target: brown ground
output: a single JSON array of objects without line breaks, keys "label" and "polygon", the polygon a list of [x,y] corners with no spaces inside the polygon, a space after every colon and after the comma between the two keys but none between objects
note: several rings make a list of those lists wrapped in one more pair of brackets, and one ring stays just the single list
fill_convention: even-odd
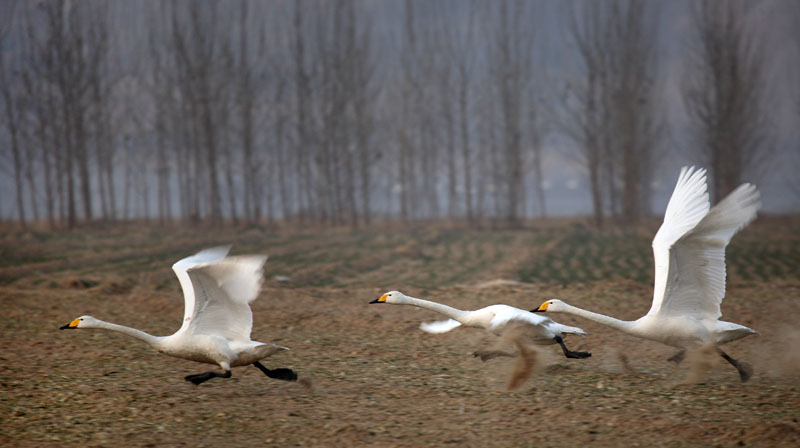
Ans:
[{"label": "brown ground", "polygon": [[[390,288],[470,310],[497,302],[529,309],[552,297],[620,318],[637,318],[649,309],[652,269],[648,243],[656,224],[638,230],[594,232],[570,221],[531,225],[525,230],[473,230],[423,227],[411,230],[268,232],[257,229],[222,232],[205,230],[149,232],[130,228],[69,234],[0,232],[0,298],[4,317],[0,332],[0,446],[88,445],[93,446],[520,446],[800,446],[800,265],[800,230],[796,220],[761,220],[732,241],[727,299],[723,302],[723,318],[756,328],[762,334],[731,343],[726,352],[755,366],[753,380],[743,385],[732,367],[715,356],[677,367],[665,360],[675,352],[669,347],[629,337],[587,321],[554,314],[556,320],[588,330],[590,337],[567,339],[569,348],[593,352],[587,360],[566,360],[555,345],[540,349],[536,373],[516,391],[505,390],[516,361],[502,357],[483,363],[470,355],[475,350],[499,347],[500,341],[478,330],[460,328],[443,335],[429,335],[418,329],[418,323],[442,318],[429,311],[390,305],[366,305]],[[295,368],[303,381],[292,384],[268,379],[253,367],[234,368],[232,379],[216,379],[197,387],[182,380],[184,375],[206,371],[207,366],[164,356],[123,335],[100,331],[58,331],[59,326],[84,313],[163,336],[176,330],[184,307],[170,264],[204,246],[234,241],[233,253],[270,253],[263,294],[254,304],[253,339],[290,346],[292,350],[267,359],[266,366]],[[277,282],[275,275],[289,275],[291,282]]]}]

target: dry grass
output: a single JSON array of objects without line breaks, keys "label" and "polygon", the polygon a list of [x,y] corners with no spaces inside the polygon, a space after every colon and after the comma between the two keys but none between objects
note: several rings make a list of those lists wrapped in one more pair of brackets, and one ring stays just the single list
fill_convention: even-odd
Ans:
[{"label": "dry grass", "polygon": [[[256,228],[227,232],[138,231],[131,229],[55,235],[41,233],[3,235],[0,296],[5,317],[0,336],[0,444],[6,446],[86,445],[91,446],[365,446],[580,446],[797,446],[800,442],[800,365],[798,228],[781,221],[758,223],[735,238],[731,252],[738,251],[723,308],[724,318],[756,328],[762,333],[726,346],[726,351],[756,368],[750,383],[740,384],[736,370],[713,355],[677,367],[666,361],[674,350],[567,316],[558,320],[587,329],[589,338],[568,338],[569,348],[594,353],[588,360],[564,359],[557,345],[539,349],[529,374],[517,358],[500,357],[483,363],[471,353],[502,343],[478,330],[460,328],[442,335],[428,335],[418,330],[418,322],[438,319],[432,313],[408,307],[371,306],[366,304],[385,290],[396,289],[468,309],[499,302],[530,309],[550,297],[560,297],[576,305],[623,318],[636,318],[648,309],[651,287],[645,278],[652,269],[649,253],[632,255],[633,248],[608,242],[620,240],[619,231],[597,233],[575,225],[543,226],[525,230],[482,231],[425,227],[409,231],[391,230],[269,233]],[[203,365],[162,356],[126,336],[98,331],[59,332],[56,328],[83,313],[162,335],[176,330],[183,309],[178,283],[169,268],[172,262],[204,246],[234,241],[234,253],[270,253],[264,292],[254,304],[254,339],[279,343],[293,349],[268,359],[267,367],[291,367],[300,373],[302,384],[271,381],[254,368],[236,368],[230,380],[214,380],[195,388],[181,377],[208,369]],[[561,267],[538,278],[529,266],[551,259]],[[599,277],[569,274],[570,267]],[[509,379],[520,382],[514,391],[507,391]],[[277,282],[275,275],[289,276],[290,282]],[[645,238],[649,229],[628,233]]]}]

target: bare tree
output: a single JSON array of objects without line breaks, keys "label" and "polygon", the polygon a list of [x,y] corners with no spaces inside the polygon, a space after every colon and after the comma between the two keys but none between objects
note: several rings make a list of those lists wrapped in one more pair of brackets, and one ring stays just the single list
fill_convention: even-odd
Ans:
[{"label": "bare tree", "polygon": [[[9,136],[12,158],[16,203],[19,223],[22,228],[26,228],[26,219],[24,193],[24,166],[22,142],[20,141],[22,114],[22,99],[20,95],[22,91],[19,80],[11,61],[6,60],[6,57],[0,57],[0,93],[4,109],[4,123]],[[7,35],[5,30],[0,30],[0,39]],[[0,40],[0,48],[4,47],[5,42]],[[8,54],[3,50],[3,55]]]},{"label": "bare tree", "polygon": [[90,42],[89,51],[92,55],[87,68],[88,98],[89,130],[94,149],[94,157],[97,176],[96,188],[99,195],[102,217],[107,220],[112,220],[116,218],[114,175],[115,164],[114,159],[114,146],[110,118],[112,114],[111,105],[111,92],[114,81],[111,75],[107,56],[109,52],[109,32],[108,28],[109,16],[106,3],[95,5],[92,9],[92,15],[93,19],[87,31],[87,37]]},{"label": "bare tree", "polygon": [[[787,13],[791,20],[786,23],[792,24],[790,29],[793,31],[790,35],[790,51],[793,56],[794,64],[787,64],[791,78],[795,80],[792,86],[794,93],[790,98],[791,110],[793,111],[794,123],[794,136],[800,139],[800,29],[792,25],[800,20],[800,4],[796,3],[791,3],[790,8]],[[800,177],[795,174],[800,171],[800,148],[794,148],[794,150],[789,152],[789,165],[792,169],[788,171],[789,175],[788,184],[794,195],[795,199],[800,200]]]},{"label": "bare tree", "polygon": [[[48,123],[56,122],[53,118],[54,113],[47,108],[47,100],[48,91],[47,86],[39,80],[30,66],[41,62],[36,59],[31,39],[26,39],[26,63],[30,67],[21,73],[25,91],[29,93],[33,99],[28,110],[28,153],[30,161],[28,165],[28,178],[32,196],[36,198],[36,190],[35,183],[38,174],[39,180],[43,185],[43,189],[45,200],[45,216],[51,229],[56,228],[54,204],[55,198],[53,189],[54,183],[53,178],[52,155],[55,151]],[[32,166],[35,158],[38,163],[41,171],[37,174]],[[35,200],[32,208],[37,209]],[[27,31],[31,31],[29,26]]]},{"label": "bare tree", "polygon": [[61,118],[57,131],[60,135],[58,140],[64,149],[59,158],[59,166],[57,170],[60,174],[59,189],[61,193],[60,202],[62,206],[61,216],[65,216],[67,228],[73,228],[77,223],[77,216],[75,192],[75,174],[74,163],[79,145],[83,143],[80,130],[75,128],[82,126],[82,114],[78,102],[81,86],[77,83],[82,67],[75,60],[80,49],[78,37],[74,27],[67,27],[68,19],[64,4],[57,2],[46,2],[42,6],[46,31],[45,48],[52,61],[46,82],[53,84],[55,105],[60,110]]},{"label": "bare tree", "polygon": [[[253,224],[261,216],[261,205],[257,195],[256,178],[259,168],[254,157],[254,150],[256,134],[255,129],[255,106],[259,96],[259,92],[256,88],[256,83],[260,81],[257,76],[254,65],[251,60],[251,53],[261,54],[259,46],[263,44],[263,34],[259,34],[261,40],[249,35],[251,29],[248,20],[248,2],[244,0],[239,2],[238,42],[239,48],[236,66],[237,84],[237,100],[239,108],[239,119],[241,126],[241,130],[243,193],[243,206],[246,219]],[[252,48],[255,44],[256,48]]]},{"label": "bare tree", "polygon": [[543,169],[543,148],[545,133],[545,124],[540,110],[548,110],[547,103],[538,91],[532,90],[528,113],[528,137],[532,152],[531,164],[533,173],[534,189],[536,196],[538,207],[538,213],[539,217],[543,218],[547,216],[546,198],[545,195]]},{"label": "bare tree", "polygon": [[403,76],[399,85],[401,90],[397,92],[400,112],[399,126],[393,126],[397,133],[397,137],[396,166],[395,180],[392,190],[398,192],[399,200],[400,215],[404,222],[411,218],[411,204],[415,202],[413,197],[414,183],[415,178],[412,174],[415,170],[416,150],[411,131],[402,124],[412,122],[415,112],[415,108],[418,101],[415,97],[419,91],[414,72],[415,56],[417,44],[416,39],[416,22],[414,4],[411,0],[406,0],[404,4],[405,8],[403,27],[403,39],[400,51],[400,58]]},{"label": "bare tree", "polygon": [[620,214],[628,222],[634,222],[649,209],[649,187],[652,169],[652,152],[661,128],[655,109],[658,92],[655,77],[657,66],[654,56],[657,33],[653,33],[656,15],[647,2],[639,0],[618,0],[604,3],[581,3],[579,9],[572,3],[569,13],[569,34],[576,44],[582,65],[579,77],[567,85],[565,131],[580,146],[581,158],[588,173],[595,225],[602,225],[605,213]]},{"label": "bare tree", "polygon": [[376,126],[375,119],[371,116],[374,109],[373,100],[376,96],[374,82],[375,64],[372,52],[372,29],[370,16],[362,18],[359,27],[354,22],[350,31],[356,33],[350,37],[355,47],[349,58],[351,65],[352,114],[354,130],[355,147],[360,185],[361,214],[365,225],[370,226],[372,215],[371,210],[372,168],[377,157],[373,152],[372,141]]},{"label": "bare tree", "polygon": [[609,54],[612,72],[611,83],[611,127],[612,144],[616,147],[618,156],[614,162],[619,168],[619,183],[622,187],[621,202],[621,218],[628,223],[635,222],[649,211],[649,186],[652,178],[653,150],[657,143],[661,128],[655,105],[659,99],[655,75],[658,71],[658,61],[655,57],[657,30],[657,10],[644,0],[628,0],[611,4],[610,29],[611,42]]},{"label": "bare tree", "polygon": [[431,74],[436,72],[436,31],[419,11],[426,3],[407,0],[404,4],[405,10],[399,56],[401,75],[397,87],[400,104],[398,114],[401,119],[391,124],[398,134],[398,169],[396,186],[401,200],[401,215],[404,219],[439,217],[441,212],[437,175],[441,160],[441,138],[437,111],[441,110],[440,92],[437,91],[441,83],[428,81]]},{"label": "bare tree", "polygon": [[773,145],[769,122],[766,114],[767,86],[765,57],[768,53],[758,35],[748,27],[747,17],[748,3],[741,1],[714,2],[705,0],[693,4],[692,15],[696,37],[689,51],[689,64],[683,88],[686,107],[696,126],[695,130],[702,156],[712,172],[712,192],[715,202],[724,197],[749,176],[757,175],[771,154]]},{"label": "bare tree", "polygon": [[527,97],[531,75],[532,44],[534,40],[528,23],[522,21],[529,17],[525,3],[517,1],[504,1],[499,3],[496,13],[498,17],[493,33],[489,53],[491,58],[490,67],[493,82],[498,96],[500,125],[502,131],[503,147],[501,154],[503,173],[502,177],[506,202],[505,207],[505,220],[513,225],[518,225],[521,216],[524,212],[523,112],[524,108],[523,99]]},{"label": "bare tree", "polygon": [[34,145],[38,146],[43,177],[46,215],[51,229],[57,228],[57,205],[60,212],[58,216],[64,219],[62,196],[58,190],[59,184],[59,176],[57,172],[62,156],[60,151],[63,134],[58,130],[63,129],[63,122],[57,102],[56,89],[51,81],[56,78],[55,58],[46,40],[38,38],[35,30],[33,13],[29,8],[25,13],[24,47],[26,68],[22,72],[23,84],[33,99],[28,125],[35,128],[32,132],[36,135]]},{"label": "bare tree", "polygon": [[312,187],[314,180],[310,166],[311,162],[309,155],[311,151],[312,139],[310,119],[311,95],[310,77],[306,52],[307,51],[306,32],[307,26],[304,19],[304,2],[300,0],[294,2],[294,15],[293,19],[294,29],[293,54],[294,66],[295,117],[296,127],[295,186],[301,221],[315,213],[315,206]]},{"label": "bare tree", "polygon": [[[227,158],[225,128],[220,126],[228,117],[229,103],[226,97],[227,76],[230,58],[231,34],[221,19],[219,2],[210,2],[203,8],[197,8],[190,2],[182,2],[173,10],[172,23],[172,41],[179,79],[178,84],[184,111],[189,122],[188,133],[189,140],[188,147],[202,149],[202,154],[195,149],[192,162],[194,171],[192,192],[193,202],[193,214],[199,217],[201,206],[199,192],[204,191],[207,197],[208,216],[212,224],[220,224],[222,220],[222,203],[220,169]],[[235,215],[235,208],[230,212]],[[227,175],[227,169],[222,173]]]},{"label": "bare tree", "polygon": [[[476,17],[480,12],[475,2],[471,1],[467,5],[465,16],[455,15],[450,5],[440,3],[432,6],[437,13],[437,29],[435,50],[439,52],[434,63],[438,94],[441,103],[440,114],[445,124],[443,129],[446,152],[448,216],[456,217],[459,203],[458,193],[463,193],[463,209],[468,221],[473,224],[475,218],[474,203],[472,129],[472,115],[471,104],[472,100],[473,78],[476,68],[475,27]],[[459,184],[459,170],[461,174],[461,184]]]},{"label": "bare tree", "polygon": [[[446,15],[450,10],[445,3],[441,2],[433,5],[437,31],[435,40],[437,44],[432,50],[438,53],[434,61],[434,74],[439,103],[438,112],[444,124],[444,130],[441,136],[445,150],[447,215],[452,218],[456,216],[458,204],[458,183],[456,127],[457,116],[455,99],[458,92],[456,88],[455,67],[461,55],[456,55],[456,46],[459,41],[458,30],[453,24],[452,17]],[[466,83],[460,86],[465,87]]]}]

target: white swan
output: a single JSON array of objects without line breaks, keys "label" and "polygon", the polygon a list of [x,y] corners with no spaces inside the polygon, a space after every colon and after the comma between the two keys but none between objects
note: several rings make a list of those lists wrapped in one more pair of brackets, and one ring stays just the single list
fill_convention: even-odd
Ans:
[{"label": "white swan", "polygon": [[[709,344],[720,345],[753,334],[757,334],[756,330],[737,324],[718,320],[721,315],[720,306],[725,294],[725,248],[734,234],[754,219],[759,206],[759,194],[755,186],[744,183],[710,210],[706,184],[705,170],[684,167],[667,207],[664,220],[652,243],[655,261],[655,284],[652,307],[646,315],[635,321],[624,321],[571,306],[560,300],[548,300],[532,312],[563,312],[583,317],[632,335],[680,348],[680,352],[668,360],[680,363],[687,349]],[[753,369],[747,364],[736,360],[717,348],[720,355],[737,369],[743,382],[750,378]]]},{"label": "white swan", "polygon": [[270,378],[292,381],[297,380],[297,375],[290,369],[282,368],[269,370],[258,361],[288,348],[273,344],[251,341],[252,315],[249,304],[259,295],[262,279],[263,267],[267,256],[255,255],[226,257],[230,246],[207,249],[174,264],[173,269],[178,277],[184,293],[185,309],[183,324],[177,332],[169,336],[153,336],[139,330],[107,322],[88,316],[80,316],[59,329],[97,328],[120,332],[146,342],[162,353],[175,357],[220,366],[225,373],[212,371],[186,376],[186,380],[198,385],[215,377],[231,378],[231,367],[253,364]]},{"label": "white swan", "polygon": [[[565,334],[587,335],[582,329],[560,324],[548,318],[536,315],[524,310],[501,304],[493,305],[473,311],[465,311],[431,301],[410,297],[398,291],[391,291],[370,302],[371,304],[384,303],[410,305],[434,311],[449,317],[448,320],[421,324],[419,328],[429,333],[444,333],[462,325],[469,327],[475,327],[484,329],[496,335],[501,336],[512,327],[522,326],[527,330],[525,336],[530,338],[529,342],[538,345],[544,345],[559,344],[567,358],[586,358],[592,355],[587,352],[577,352],[569,350],[563,342]],[[479,356],[484,360],[496,356],[510,355],[499,352],[476,352],[474,356]]]}]

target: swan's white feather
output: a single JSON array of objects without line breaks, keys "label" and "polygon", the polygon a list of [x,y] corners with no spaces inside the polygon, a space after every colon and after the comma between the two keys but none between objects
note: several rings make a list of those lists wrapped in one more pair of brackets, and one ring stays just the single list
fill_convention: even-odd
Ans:
[{"label": "swan's white feather", "polygon": [[[722,344],[757,332],[741,325],[717,320],[721,315],[720,306],[725,294],[725,249],[734,234],[753,220],[760,206],[758,190],[753,185],[743,184],[709,210],[705,171],[683,168],[667,208],[664,220],[653,241],[656,270],[653,301],[650,311],[644,316],[634,321],[624,321],[569,305],[558,299],[552,299],[542,304],[537,312],[562,312],[580,316],[620,330],[629,334],[685,349],[708,343]],[[743,380],[750,376],[740,370]]]},{"label": "swan's white feather", "polygon": [[187,270],[194,292],[194,310],[185,330],[192,334],[205,334],[222,336],[229,340],[245,342],[249,341],[252,327],[252,314],[249,304],[259,295],[263,274],[263,266],[268,257],[259,255],[228,257],[213,263],[196,265]]},{"label": "swan's white feather", "polygon": [[426,332],[434,334],[438,334],[448,332],[462,325],[454,319],[449,319],[447,320],[431,322],[424,322],[420,324],[420,329]]},{"label": "swan's white feather", "polygon": [[670,252],[670,273],[665,294],[658,313],[664,315],[691,315],[705,319],[718,319],[721,315],[720,305],[725,295],[726,267],[725,262],[725,249],[734,234],[754,219],[760,205],[758,191],[752,184],[743,184],[715,206],[703,217],[701,221],[675,243]]},{"label": "swan's white feather", "polygon": [[224,371],[237,366],[248,365],[289,348],[250,340],[252,325],[252,313],[248,304],[258,297],[263,277],[263,267],[267,257],[263,255],[254,255],[227,257],[230,245],[204,250],[192,256],[183,259],[173,265],[173,269],[178,277],[184,292],[186,310],[184,321],[180,329],[170,336],[152,336],[140,330],[99,320],[90,316],[82,316],[61,328],[97,328],[120,332],[149,343],[161,353],[180,358],[219,365]]},{"label": "swan's white feather", "polygon": [[[653,249],[655,260],[655,280],[653,302],[650,311],[644,316],[634,321],[625,321],[569,305],[558,299],[547,300],[535,311],[542,312],[563,312],[583,317],[633,335],[683,349],[691,349],[710,344],[724,344],[758,332],[742,325],[718,320],[721,315],[720,306],[725,294],[726,269],[725,264],[725,249],[734,234],[754,219],[760,206],[758,192],[755,186],[743,184],[709,210],[705,171],[683,168],[668,205],[664,220],[653,241]],[[752,368],[723,354],[725,359],[737,369],[743,382],[748,380],[752,374]]]},{"label": "swan's white feather", "polygon": [[488,328],[489,330],[499,334],[505,332],[507,328],[513,327],[518,324],[522,324],[534,330],[535,337],[540,341],[545,341],[549,344],[552,343],[551,339],[558,335],[566,333],[570,334],[574,334],[585,337],[586,333],[582,328],[568,326],[554,321],[548,317],[538,314],[534,314],[528,311],[506,305],[493,305],[486,308],[492,310],[495,314]]},{"label": "swan's white feather", "polygon": [[[420,329],[429,333],[444,333],[461,326],[481,328],[495,335],[506,337],[509,331],[529,342],[539,345],[546,345],[557,344],[555,337],[562,337],[564,333],[577,334],[582,336],[586,334],[582,329],[559,324],[548,317],[539,315],[517,308],[502,304],[492,305],[472,311],[461,310],[432,301],[410,297],[397,291],[392,291],[385,294],[380,298],[387,303],[409,305],[431,310],[452,317],[446,320],[424,323],[420,324]],[[518,331],[521,327],[525,331]]]},{"label": "swan's white feather", "polygon": [[655,262],[655,278],[653,302],[649,314],[659,313],[669,283],[674,283],[674,279],[677,274],[672,268],[670,250],[677,241],[699,223],[708,212],[710,206],[707,192],[705,170],[701,169],[695,171],[693,167],[688,168],[684,167],[681,171],[675,188],[667,206],[663,223],[656,234],[652,243]]},{"label": "swan's white feather", "polygon": [[194,287],[188,274],[188,269],[203,264],[212,263],[224,259],[230,250],[231,246],[227,245],[206,249],[201,251],[194,255],[184,258],[173,264],[172,268],[179,280],[184,296],[185,305],[183,322],[179,332],[186,329],[195,311],[195,298]]}]

